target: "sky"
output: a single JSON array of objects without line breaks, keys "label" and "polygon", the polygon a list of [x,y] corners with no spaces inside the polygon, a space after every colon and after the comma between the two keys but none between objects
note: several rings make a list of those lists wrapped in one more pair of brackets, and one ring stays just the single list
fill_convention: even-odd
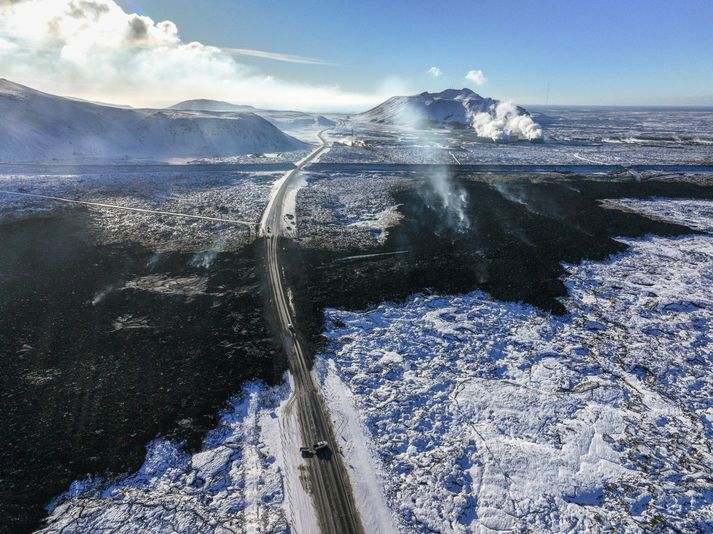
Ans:
[{"label": "sky", "polygon": [[328,3],[303,0],[0,0],[0,76],[54,93],[139,106],[168,105],[187,98],[213,98],[257,106],[328,111],[357,111],[369,108],[390,96],[469,86],[481,94],[522,104],[647,105],[713,105],[713,0],[593,0],[586,2],[567,0],[452,0],[446,3],[420,1],[333,0]]}]

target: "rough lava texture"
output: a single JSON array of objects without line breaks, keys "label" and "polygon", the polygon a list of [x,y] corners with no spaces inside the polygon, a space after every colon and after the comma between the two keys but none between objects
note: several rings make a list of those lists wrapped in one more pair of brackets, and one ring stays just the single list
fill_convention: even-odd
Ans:
[{"label": "rough lava texture", "polygon": [[208,533],[260,532],[265,533],[289,532],[284,505],[285,495],[281,471],[275,457],[275,436],[278,436],[276,414],[280,404],[289,392],[289,386],[267,389],[257,384],[249,384],[244,389],[242,398],[232,400],[222,419],[219,427],[207,436],[202,451],[191,455],[172,443],[158,439],[149,445],[145,463],[137,473],[114,483],[92,478],[74,483],[68,492],[51,505],[47,526],[40,531],[47,534],[64,532],[87,533],[106,531],[129,533],[199,532]]},{"label": "rough lava texture", "polygon": [[543,139],[543,132],[541,126],[535,122],[525,109],[510,103],[482,97],[469,89],[465,88],[460,90],[450,89],[437,93],[423,93],[411,96],[395,96],[376,107],[357,116],[357,120],[383,124],[393,124],[406,127],[425,128],[433,127],[442,128],[463,128],[472,127],[480,137],[487,138],[497,142],[516,140],[538,141]]},{"label": "rough lava texture", "polygon": [[200,158],[233,156],[242,154],[299,150],[307,148],[307,144],[286,134],[264,119],[252,113],[224,113],[165,110],[135,110],[95,104],[51,95],[0,79],[0,162],[85,162],[91,160],[141,160],[164,161],[176,158]]},{"label": "rough lava texture", "polygon": [[[481,292],[449,297],[417,295],[404,305],[385,304],[365,313],[328,310],[326,335],[330,342],[316,366],[335,413],[339,434],[352,436],[344,448],[350,468],[366,474],[355,483],[359,502],[376,511],[383,495],[388,508],[371,514],[372,523],[388,526],[393,520],[402,532],[710,532],[713,527],[713,400],[713,341],[709,335],[713,314],[713,233],[712,202],[659,200],[626,202],[628,208],[667,214],[666,219],[685,221],[705,234],[674,238],[627,239],[630,250],[607,261],[568,265],[567,316],[555,317],[530,306],[496,301]],[[284,481],[285,448],[277,417],[291,387],[287,385],[269,389],[250,384],[225,412],[220,427],[207,436],[202,451],[191,455],[175,445],[158,439],[149,446],[146,462],[136,474],[112,482],[92,479],[77,482],[52,505],[45,532],[288,532],[294,512]]]},{"label": "rough lava texture", "polygon": [[[363,426],[368,429],[388,504],[398,514],[403,532],[671,532],[710,532],[713,528],[713,456],[710,445],[713,434],[713,340],[709,334],[713,320],[713,236],[695,235],[681,238],[625,239],[631,250],[607,261],[569,265],[567,315],[558,318],[529,306],[495,301],[481,291],[454,297],[416,296],[404,305],[385,304],[365,313],[328,310],[326,336],[331,341],[324,355],[347,386]],[[693,222],[692,226],[709,233],[713,228],[710,204],[664,201],[661,209],[673,220]]]},{"label": "rough lava texture", "polygon": [[[97,240],[103,244],[135,241],[151,247],[158,252],[179,251],[214,253],[239,249],[251,241],[252,235],[248,225],[228,222],[235,219],[256,225],[268,201],[273,181],[282,176],[285,171],[271,172],[262,171],[240,172],[231,170],[206,172],[190,166],[164,166],[146,169],[139,166],[124,166],[119,173],[116,166],[93,166],[94,174],[0,174],[0,221],[21,218],[68,207],[66,203],[45,198],[7,194],[3,190],[105,204],[116,208],[85,206],[92,215],[92,230]],[[217,218],[213,221],[191,219],[190,214]],[[178,217],[150,211],[184,213],[187,217]],[[123,210],[122,207],[150,210],[144,213]]]}]

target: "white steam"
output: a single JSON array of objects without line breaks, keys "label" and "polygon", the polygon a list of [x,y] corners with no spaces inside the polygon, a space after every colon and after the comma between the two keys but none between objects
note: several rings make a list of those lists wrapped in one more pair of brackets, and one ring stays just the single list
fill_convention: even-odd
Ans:
[{"label": "white steam", "polygon": [[466,212],[469,198],[465,189],[454,183],[447,167],[443,166],[428,174],[429,183],[435,195],[436,205],[431,207],[443,213],[447,225],[458,233],[462,233],[468,230],[471,226],[471,222]]},{"label": "white steam", "polygon": [[504,142],[512,140],[522,140],[537,141],[543,139],[543,131],[541,126],[533,120],[531,116],[525,113],[511,102],[501,102],[494,106],[492,112],[481,112],[474,115],[472,125],[479,137],[488,138],[498,142]]}]

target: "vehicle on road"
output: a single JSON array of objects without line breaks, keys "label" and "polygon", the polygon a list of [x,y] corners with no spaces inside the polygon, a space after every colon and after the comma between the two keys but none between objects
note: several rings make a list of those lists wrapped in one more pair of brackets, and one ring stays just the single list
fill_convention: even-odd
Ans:
[{"label": "vehicle on road", "polygon": [[313,445],[313,449],[315,452],[319,452],[320,450],[324,450],[329,448],[329,444],[325,441],[318,441]]},{"label": "vehicle on road", "polygon": [[295,329],[292,323],[288,323],[287,327],[290,332],[294,333],[295,331]]},{"label": "vehicle on road", "polygon": [[315,455],[315,451],[309,447],[303,447],[305,446],[301,447],[300,448],[300,452],[302,457],[305,458],[309,458]]}]

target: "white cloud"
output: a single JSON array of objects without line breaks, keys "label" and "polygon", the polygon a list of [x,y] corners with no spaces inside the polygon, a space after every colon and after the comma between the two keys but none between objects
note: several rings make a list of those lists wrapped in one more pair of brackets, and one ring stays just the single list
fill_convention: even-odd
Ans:
[{"label": "white cloud", "polygon": [[435,78],[441,77],[443,73],[441,69],[435,66],[432,67],[426,71],[426,75],[427,74]]},{"label": "white cloud", "polygon": [[196,42],[183,42],[175,24],[170,21],[155,22],[149,17],[126,13],[112,0],[0,0],[0,72],[2,76],[44,90],[93,100],[114,101],[140,106],[163,105],[190,98],[211,98],[266,107],[285,107],[316,110],[367,109],[390,95],[347,92],[336,85],[316,85],[283,81],[235,60],[235,55],[252,55],[276,60],[306,63],[319,62],[310,58],[242,49],[225,50]]},{"label": "white cloud", "polygon": [[488,80],[483,71],[481,70],[471,70],[466,74],[465,78],[477,86],[481,86],[485,84]]},{"label": "white cloud", "polygon": [[231,48],[221,47],[221,50],[230,54],[239,55],[292,63],[323,65],[331,65],[331,63],[314,58],[305,57],[296,55],[270,52],[258,50],[238,48]]}]

